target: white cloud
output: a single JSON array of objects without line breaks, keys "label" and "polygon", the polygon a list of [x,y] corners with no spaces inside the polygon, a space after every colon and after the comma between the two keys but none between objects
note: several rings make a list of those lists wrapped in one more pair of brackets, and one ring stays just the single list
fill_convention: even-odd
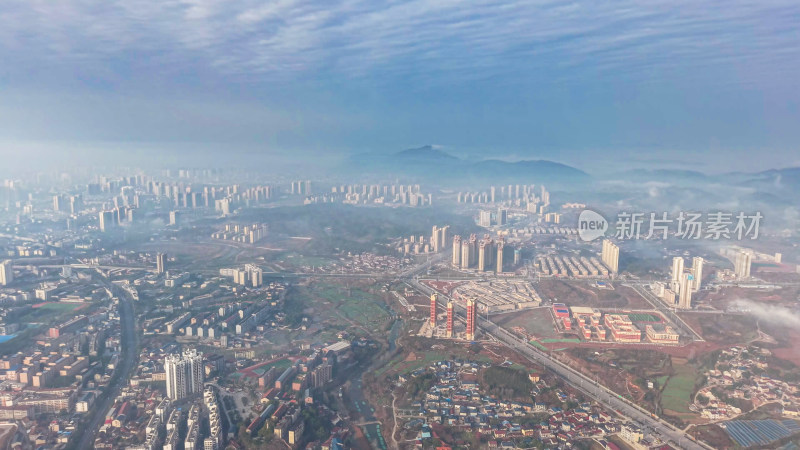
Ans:
[{"label": "white cloud", "polygon": [[795,328],[800,326],[800,314],[793,310],[780,306],[761,303],[746,299],[735,299],[731,304],[732,309],[746,312],[754,316],[760,321],[772,323],[778,325]]},{"label": "white cloud", "polygon": [[567,78],[599,76],[605,73],[625,73],[629,76],[650,76],[684,72],[701,73],[705,67],[724,66],[741,79],[774,75],[775,68],[798,69],[800,45],[795,36],[800,6],[795,2],[768,1],[745,4],[689,1],[624,2],[557,1],[513,2],[435,0],[389,1],[336,0],[328,2],[281,0],[267,3],[254,0],[143,0],[89,1],[6,0],[0,4],[0,59],[19,62],[21,71],[47,65],[40,61],[79,60],[90,68],[104,65],[108,59],[156,54],[169,64],[188,61],[227,74],[259,74],[265,78],[314,77],[321,73],[343,77],[414,77],[422,81],[431,80],[430,74],[450,74],[463,79],[488,78],[507,72],[523,70],[535,77],[539,71]]}]

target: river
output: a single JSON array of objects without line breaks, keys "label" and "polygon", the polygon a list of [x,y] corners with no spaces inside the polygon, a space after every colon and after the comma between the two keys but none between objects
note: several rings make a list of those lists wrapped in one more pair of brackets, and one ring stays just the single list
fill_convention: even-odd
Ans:
[{"label": "river", "polygon": [[398,319],[394,321],[389,333],[388,340],[388,350],[382,355],[378,356],[369,369],[363,370],[354,374],[348,392],[351,406],[361,417],[362,429],[365,435],[373,447],[382,450],[386,450],[387,446],[381,431],[381,425],[374,413],[374,406],[368,403],[363,393],[363,375],[368,370],[373,370],[389,362],[397,348],[396,341],[399,333],[402,329],[403,321]]}]

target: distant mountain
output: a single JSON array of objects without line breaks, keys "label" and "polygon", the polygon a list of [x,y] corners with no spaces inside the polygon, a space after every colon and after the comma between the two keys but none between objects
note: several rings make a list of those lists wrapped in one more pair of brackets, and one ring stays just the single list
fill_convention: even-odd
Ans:
[{"label": "distant mountain", "polygon": [[453,160],[458,160],[458,158],[441,150],[433,148],[431,145],[428,145],[417,148],[404,150],[394,154],[396,158],[408,160],[432,161]]},{"label": "distant mountain", "polygon": [[800,168],[786,168],[782,169],[772,169],[755,173],[745,172],[732,172],[715,175],[706,174],[698,171],[670,169],[637,169],[620,172],[615,175],[629,180],[640,181],[655,181],[676,182],[680,181],[711,182],[717,182],[762,188],[778,188],[797,189],[800,185]]},{"label": "distant mountain", "polygon": [[667,182],[688,181],[703,182],[710,181],[713,177],[698,171],[671,169],[634,169],[622,172],[617,175],[631,181],[660,181]]},{"label": "distant mountain", "polygon": [[508,183],[563,183],[567,184],[590,180],[590,176],[585,172],[570,166],[548,160],[526,160],[515,162],[509,162],[491,159],[476,162],[466,161],[441,150],[426,145],[422,147],[409,149],[390,154],[361,153],[348,159],[344,170],[354,173],[366,173],[392,175],[403,175],[430,179],[440,182],[494,182],[499,184]]},{"label": "distant mountain", "polygon": [[[735,193],[743,204],[755,205],[778,206],[791,204],[800,192],[800,168],[786,168],[784,169],[772,169],[760,172],[751,173],[745,172],[733,172],[711,175],[696,171],[663,169],[647,170],[643,169],[631,170],[615,174],[612,178],[618,178],[634,182],[641,182],[654,181],[663,182],[671,186],[680,186],[684,188],[701,189],[714,185],[753,189],[752,193],[744,195],[740,192]],[[709,191],[696,191],[695,194],[702,192],[705,200],[712,201]],[[676,195],[675,192],[663,191],[665,195]]]},{"label": "distant mountain", "polygon": [[497,160],[488,160],[475,164],[476,170],[488,170],[491,172],[505,173],[510,176],[524,177],[530,174],[535,173],[542,175],[546,174],[570,179],[589,179],[590,177],[587,173],[578,169],[564,164],[546,160],[525,160],[514,162],[509,162]]}]

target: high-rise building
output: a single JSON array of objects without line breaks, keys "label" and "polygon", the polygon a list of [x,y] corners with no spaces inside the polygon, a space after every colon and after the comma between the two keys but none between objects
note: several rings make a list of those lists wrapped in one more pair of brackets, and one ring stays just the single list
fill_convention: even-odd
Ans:
[{"label": "high-rise building", "polygon": [[601,259],[603,263],[607,266],[610,272],[615,274],[618,273],[619,255],[619,247],[608,239],[604,239],[602,243]]},{"label": "high-rise building", "polygon": [[684,272],[684,261],[683,257],[674,257],[673,260],[671,274],[671,288],[673,291],[680,292],[680,288],[681,278]]},{"label": "high-rise building", "polygon": [[678,308],[685,309],[691,309],[691,304],[693,288],[694,284],[693,275],[689,273],[683,273],[680,278],[679,299],[678,304]]},{"label": "high-rise building", "polygon": [[179,221],[179,212],[174,210],[169,212],[169,225],[174,226],[178,225]]},{"label": "high-rise building", "polygon": [[443,227],[433,226],[432,231],[430,242],[431,242],[432,251],[437,252],[447,248],[447,242],[449,225],[448,227],[447,225]]},{"label": "high-rise building", "polygon": [[503,226],[501,225],[506,225],[507,221],[507,210],[502,208],[498,210],[497,215],[497,224]]},{"label": "high-rise building", "polygon": [[735,272],[736,278],[740,280],[745,279],[750,277],[751,268],[752,262],[752,255],[748,252],[742,251],[737,254],[735,262]]},{"label": "high-rise building", "polygon": [[60,195],[57,195],[53,196],[53,210],[56,212],[62,211],[63,207],[62,203],[64,203],[64,198]]},{"label": "high-rise building", "polygon": [[471,234],[469,242],[470,248],[469,263],[470,267],[477,265],[477,260],[478,240],[476,234]]},{"label": "high-rise building", "polygon": [[11,260],[4,260],[0,265],[0,285],[6,286],[12,283],[14,279],[13,264]]},{"label": "high-rise building", "polygon": [[115,224],[113,211],[100,211],[99,214],[99,226],[101,232],[105,232],[109,231]]},{"label": "high-rise building", "polygon": [[479,226],[484,227],[491,227],[492,223],[491,218],[491,211],[481,210],[479,216]]},{"label": "high-rise building", "polygon": [[160,274],[164,274],[166,271],[166,255],[163,253],[159,252],[157,255],[157,273]]},{"label": "high-rise building", "polygon": [[70,197],[70,213],[73,214],[78,214],[83,208],[83,203],[81,195],[74,195]]},{"label": "high-rise building", "polygon": [[482,240],[479,245],[478,256],[478,271],[482,272],[486,270],[486,259],[487,249],[489,242]]},{"label": "high-rise building", "polygon": [[433,293],[430,297],[430,324],[431,328],[435,328],[436,326],[437,303],[437,294]]},{"label": "high-rise building", "polygon": [[448,301],[447,306],[446,332],[446,337],[450,338],[453,337],[454,307],[452,301]]},{"label": "high-rise building", "polygon": [[496,261],[497,265],[497,269],[496,271],[498,274],[503,272],[504,244],[502,237],[497,243],[497,257]]},{"label": "high-rise building", "polygon": [[260,287],[263,283],[263,269],[253,264],[245,264],[245,270],[246,272],[252,287]]},{"label": "high-rise building", "polygon": [[250,285],[255,288],[260,287],[263,283],[263,269],[254,264],[246,264],[243,268],[231,269],[234,283],[244,286]]},{"label": "high-rise building", "polygon": [[438,226],[434,225],[432,228],[431,243],[433,253],[434,252],[438,252],[439,250],[441,245],[440,240],[441,235]]},{"label": "high-rise building", "polygon": [[458,267],[461,263],[461,252],[462,250],[461,237],[457,235],[453,237],[452,258],[452,265]]},{"label": "high-rise building", "polygon": [[471,249],[470,240],[465,240],[467,241],[462,241],[461,258],[461,268],[466,269],[470,267],[470,260],[472,259],[471,254]]},{"label": "high-rise building", "polygon": [[702,257],[695,257],[692,259],[692,263],[693,287],[693,291],[699,291],[701,285],[703,273],[703,265],[704,261]]},{"label": "high-rise building", "polygon": [[521,264],[521,249],[519,248],[515,248],[513,253],[514,257],[513,262],[514,260],[514,266],[517,267]]},{"label": "high-rise building", "polygon": [[539,188],[541,188],[541,200],[545,207],[546,206],[550,204],[550,194],[546,189],[544,185],[543,185]]},{"label": "high-rise building", "polygon": [[466,323],[467,322],[465,335],[467,340],[474,340],[475,336],[476,326],[476,306],[474,300],[471,299],[467,301],[466,309],[467,309]]},{"label": "high-rise building", "polygon": [[202,392],[203,388],[204,375],[203,358],[202,354],[193,349],[183,351],[182,355],[176,354],[167,355],[164,362],[166,375],[166,381],[167,395],[170,399],[177,400],[196,393]]}]

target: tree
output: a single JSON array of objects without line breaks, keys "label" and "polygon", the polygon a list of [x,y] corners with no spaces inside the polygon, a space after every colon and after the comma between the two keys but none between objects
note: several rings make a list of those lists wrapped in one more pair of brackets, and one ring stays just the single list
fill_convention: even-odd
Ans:
[{"label": "tree", "polygon": [[266,424],[259,430],[258,435],[266,441],[268,441],[272,439],[274,435],[274,426],[271,422],[267,421],[269,422]]}]

